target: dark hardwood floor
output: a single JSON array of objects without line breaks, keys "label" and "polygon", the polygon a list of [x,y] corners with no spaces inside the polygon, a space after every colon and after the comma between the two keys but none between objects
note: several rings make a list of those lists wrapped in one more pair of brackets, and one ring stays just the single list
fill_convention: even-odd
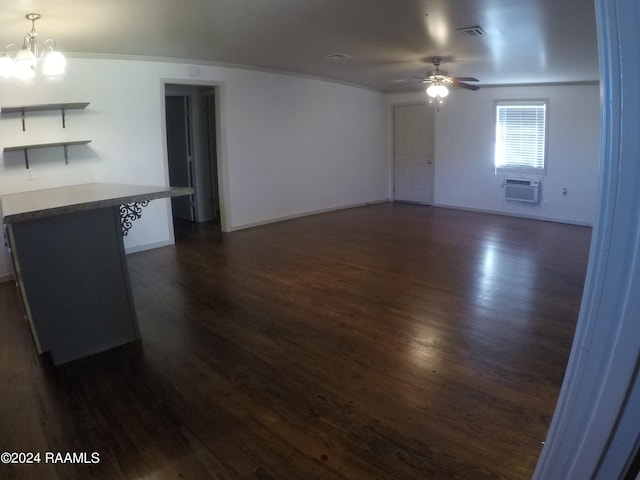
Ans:
[{"label": "dark hardwood floor", "polygon": [[[591,232],[589,228],[436,208],[396,204],[382,204],[292,220],[224,235],[207,226],[186,226],[178,235],[177,245],[127,256],[143,341],[55,368],[36,356],[27,325],[23,320],[14,284],[0,284],[0,451],[41,452],[42,462],[36,465],[0,465],[1,479],[357,479],[530,479],[549,425],[568,358],[581,297]],[[44,463],[46,452],[98,452],[99,464]]]}]

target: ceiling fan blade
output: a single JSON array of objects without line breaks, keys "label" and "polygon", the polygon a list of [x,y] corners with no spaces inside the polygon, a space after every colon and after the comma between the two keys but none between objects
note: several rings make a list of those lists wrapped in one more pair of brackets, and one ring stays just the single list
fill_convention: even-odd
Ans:
[{"label": "ceiling fan blade", "polygon": [[422,78],[420,76],[420,80],[416,80],[396,81],[393,82],[388,85],[389,88],[391,88],[414,87],[423,83]]},{"label": "ceiling fan blade", "polygon": [[474,82],[478,82],[479,80],[473,77],[451,77],[454,81],[458,81],[467,82],[471,81]]},{"label": "ceiling fan blade", "polygon": [[480,87],[476,85],[473,85],[461,82],[454,80],[453,85],[453,86],[462,88],[475,91],[479,89]]}]

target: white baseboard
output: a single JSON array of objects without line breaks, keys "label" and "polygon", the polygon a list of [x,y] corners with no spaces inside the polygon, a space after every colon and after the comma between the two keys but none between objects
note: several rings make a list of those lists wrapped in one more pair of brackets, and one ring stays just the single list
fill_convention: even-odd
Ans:
[{"label": "white baseboard", "polygon": [[290,215],[272,218],[267,220],[237,225],[232,227],[227,231],[231,232],[246,229],[279,222],[307,216],[325,213],[347,209],[360,207],[368,205],[378,204],[390,202],[391,198],[382,199],[371,201],[328,208],[302,212]]},{"label": "white baseboard", "polygon": [[510,217],[523,218],[551,222],[582,226],[593,227],[592,223],[586,222],[579,222],[579,221],[534,215],[530,215],[508,212],[467,207],[444,204],[434,203],[433,207],[444,208],[490,214],[506,216]]},{"label": "white baseboard", "polygon": [[165,240],[165,241],[150,243],[127,248],[125,248],[125,254],[130,254],[157,248],[173,245],[175,242],[169,240]]}]

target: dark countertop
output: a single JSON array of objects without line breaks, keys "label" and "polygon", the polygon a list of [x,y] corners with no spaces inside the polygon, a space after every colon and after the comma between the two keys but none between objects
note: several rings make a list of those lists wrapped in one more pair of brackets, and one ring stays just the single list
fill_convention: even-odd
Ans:
[{"label": "dark countertop", "polygon": [[24,192],[1,196],[3,215],[3,222],[7,224],[80,211],[120,205],[130,203],[148,201],[161,198],[193,194],[193,189],[186,187],[175,187],[119,184],[91,183],[85,184]]}]

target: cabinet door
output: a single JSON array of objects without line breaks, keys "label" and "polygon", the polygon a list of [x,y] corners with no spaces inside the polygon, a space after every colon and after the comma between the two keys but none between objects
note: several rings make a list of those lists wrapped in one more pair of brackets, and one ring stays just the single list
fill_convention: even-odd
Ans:
[{"label": "cabinet door", "polygon": [[13,251],[24,287],[25,301],[40,352],[50,352],[54,363],[60,363],[91,354],[135,340],[139,335],[124,253],[118,206],[54,216],[11,224]]},{"label": "cabinet door", "polygon": [[43,353],[33,324],[32,317],[26,297],[22,273],[20,269],[20,265],[17,259],[17,253],[13,246],[15,242],[13,232],[13,228],[12,224],[5,226],[5,236],[7,244],[11,257],[14,271],[14,275],[16,284],[23,309],[24,316],[28,323],[31,331],[33,340],[38,353]]}]

